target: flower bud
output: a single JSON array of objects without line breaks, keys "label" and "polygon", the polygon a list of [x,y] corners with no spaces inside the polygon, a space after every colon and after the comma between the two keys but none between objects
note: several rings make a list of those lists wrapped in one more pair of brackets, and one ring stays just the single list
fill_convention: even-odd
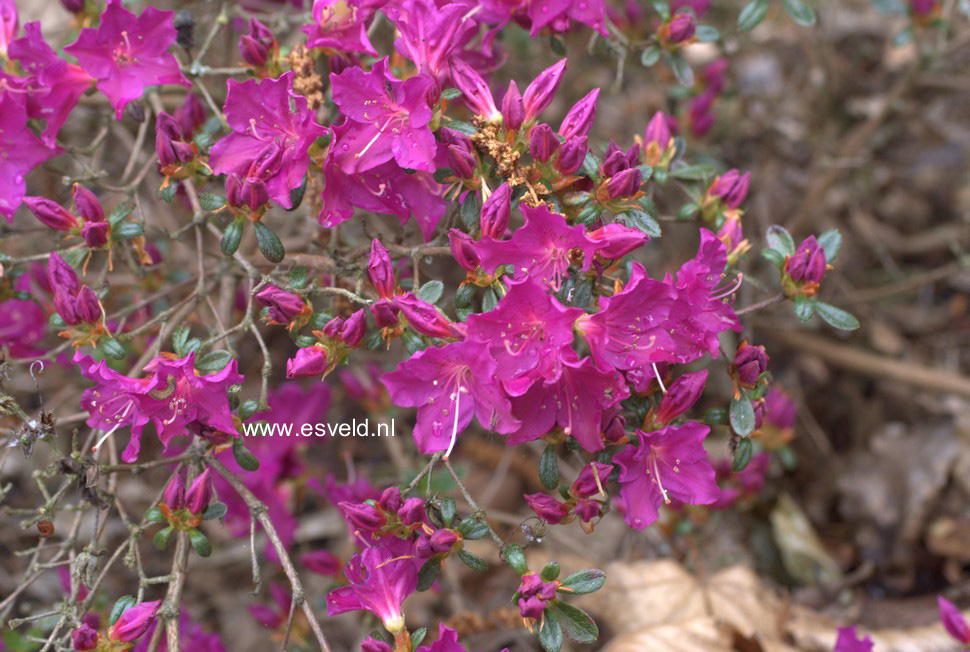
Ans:
[{"label": "flower bud", "polygon": [[293,358],[289,359],[286,364],[286,374],[287,378],[293,378],[315,376],[322,375],[326,369],[327,365],[327,352],[323,347],[316,345],[299,349]]},{"label": "flower bud", "polygon": [[85,623],[76,630],[71,635],[74,648],[77,651],[88,651],[96,649],[99,637],[97,631]]},{"label": "flower bud", "polygon": [[549,160],[560,146],[560,142],[548,124],[544,123],[540,123],[531,130],[529,148],[530,146],[530,153],[535,160],[543,163]]},{"label": "flower bud", "polygon": [[491,122],[501,119],[502,114],[496,107],[490,90],[486,82],[476,70],[459,58],[454,58],[452,66],[452,76],[457,87],[462,91],[465,102],[480,116]]},{"label": "flower bud", "polygon": [[371,247],[368,268],[368,272],[371,282],[381,298],[387,298],[395,294],[395,280],[392,262],[387,250],[378,239],[373,239]]},{"label": "flower bud", "polygon": [[103,222],[105,218],[103,210],[99,201],[92,191],[76,183],[73,188],[73,197],[76,207],[77,214],[86,221],[99,222]]},{"label": "flower bud", "polygon": [[597,462],[591,462],[583,467],[579,475],[570,488],[570,493],[574,496],[580,498],[588,498],[595,495],[601,495],[602,489],[607,483],[610,474],[613,468],[613,464],[605,464]]},{"label": "flower bud", "polygon": [[469,148],[461,144],[454,143],[447,146],[445,150],[448,164],[454,175],[459,178],[465,179],[469,179],[474,176],[477,164],[474,154]]},{"label": "flower bud", "polygon": [[340,338],[340,333],[345,323],[345,319],[343,317],[337,316],[328,321],[321,330],[322,334],[329,339],[336,340]]},{"label": "flower bud", "polygon": [[298,318],[305,318],[310,315],[311,307],[299,296],[271,285],[266,285],[254,297],[268,308],[270,321],[275,324],[288,325]]},{"label": "flower bud", "polygon": [[89,324],[95,324],[101,321],[102,317],[102,307],[97,296],[91,288],[86,285],[82,285],[75,300],[75,313],[80,321]]},{"label": "flower bud", "polygon": [[595,118],[600,88],[595,88],[575,104],[566,115],[559,128],[558,132],[566,141],[575,136],[586,136],[590,129]]},{"label": "flower bud", "polygon": [[612,223],[603,226],[598,229],[588,232],[587,236],[591,239],[601,243],[596,252],[605,259],[617,259],[622,257],[646,243],[650,239],[647,235],[639,230],[616,223]]},{"label": "flower bud", "polygon": [[476,272],[481,265],[481,259],[475,248],[471,237],[465,233],[457,229],[451,229],[449,232],[449,243],[452,255],[461,267],[469,272]]},{"label": "flower bud", "polygon": [[51,200],[40,197],[25,197],[24,202],[28,207],[37,219],[45,225],[56,230],[68,231],[78,226],[77,218],[59,204]]},{"label": "flower bud", "polygon": [[625,427],[625,418],[620,415],[615,415],[606,422],[602,428],[604,439],[611,442],[617,442],[626,436]]},{"label": "flower bud", "polygon": [[376,324],[380,328],[389,328],[398,324],[398,315],[399,309],[388,300],[383,299],[376,302],[370,306],[371,312],[375,319]]},{"label": "flower bud", "polygon": [[61,0],[61,4],[66,11],[76,14],[83,10],[84,6],[84,0]]},{"label": "flower bud", "polygon": [[713,102],[716,95],[712,90],[709,89],[690,99],[688,106],[688,119],[691,130],[694,135],[699,137],[704,135],[713,127],[714,121],[714,116],[712,110]]},{"label": "flower bud", "polygon": [[187,490],[185,496],[186,506],[192,514],[202,514],[208,507],[213,495],[211,476],[212,473],[211,468],[206,468],[204,472],[194,480]]},{"label": "flower bud", "polygon": [[566,69],[567,59],[563,59],[542,72],[529,84],[523,95],[523,103],[525,111],[524,120],[528,122],[532,121],[547,108],[553,99]]},{"label": "flower bud", "polygon": [[386,512],[396,512],[403,506],[403,501],[400,489],[396,486],[391,486],[384,490],[378,500],[379,507]]},{"label": "flower bud", "polygon": [[105,246],[108,243],[110,231],[110,224],[105,221],[100,222],[86,221],[81,228],[81,235],[87,246],[91,248],[97,248]]},{"label": "flower bud", "polygon": [[707,88],[716,94],[721,92],[726,84],[727,78],[727,70],[729,63],[726,58],[719,58],[707,65],[703,70],[701,74],[701,80]]},{"label": "flower bud", "polygon": [[768,357],[763,346],[750,346],[746,340],[742,340],[738,346],[731,368],[731,375],[741,387],[752,388],[756,386],[758,379],[767,369]]},{"label": "flower bud", "polygon": [[353,503],[345,501],[338,504],[338,506],[346,519],[352,526],[358,529],[369,532],[375,531],[386,525],[386,518],[377,507],[366,503]]},{"label": "flower bud", "polygon": [[247,208],[252,212],[258,211],[270,201],[269,193],[265,184],[261,179],[248,176],[244,177],[236,174],[230,174],[226,181],[226,186],[227,203],[231,206],[239,208]]},{"label": "flower bud", "polygon": [[161,601],[144,602],[131,607],[125,611],[109,630],[107,635],[112,641],[125,642],[132,642],[144,634],[153,621],[161,602]]},{"label": "flower bud", "polygon": [[523,495],[530,507],[541,519],[550,524],[559,524],[568,514],[568,510],[565,505],[561,503],[554,498],[544,493],[536,493]]},{"label": "flower bud", "polygon": [[415,297],[412,292],[406,295],[393,298],[394,303],[401,311],[414,330],[421,334],[431,337],[451,338],[460,336],[462,332],[444,315],[432,305]]},{"label": "flower bud", "polygon": [[514,131],[519,129],[523,123],[525,115],[524,103],[522,97],[513,79],[509,84],[507,91],[503,98],[502,105],[502,113],[504,126],[507,130]]},{"label": "flower bud", "polygon": [[679,12],[674,15],[666,26],[665,33],[666,40],[671,43],[678,44],[689,40],[694,36],[696,27],[694,17],[691,12]]},{"label": "flower bud", "polygon": [[161,111],[156,118],[156,154],[162,167],[175,166],[193,160],[195,153],[191,144],[184,142],[184,136],[181,128],[175,118]]},{"label": "flower bud", "polygon": [[175,111],[174,116],[175,121],[179,124],[183,137],[188,137],[197,129],[206,123],[206,109],[202,103],[195,94],[190,92],[186,95],[185,100],[181,106]]},{"label": "flower bud", "polygon": [[738,208],[745,198],[748,191],[750,179],[750,173],[746,173],[742,175],[735,169],[731,169],[726,173],[716,178],[712,183],[708,192],[712,196],[719,197],[725,205],[732,209]]},{"label": "flower bud", "polygon": [[963,645],[970,645],[970,628],[959,609],[952,603],[942,597],[938,597],[938,607],[942,623],[948,634]]},{"label": "flower bud", "polygon": [[663,398],[655,416],[656,421],[666,424],[686,412],[696,403],[704,389],[708,375],[708,370],[701,371],[685,374],[681,376],[671,384]]},{"label": "flower bud", "polygon": [[62,291],[56,290],[53,297],[55,310],[65,323],[72,326],[80,323],[82,319],[77,315],[76,296],[69,295]]},{"label": "flower bud", "polygon": [[369,637],[361,642],[361,652],[393,652],[393,648],[387,643],[383,641]]},{"label": "flower bud", "polygon": [[19,25],[19,18],[16,3],[12,0],[4,0],[0,2],[0,53],[5,59],[7,55],[7,47],[16,37]]},{"label": "flower bud", "polygon": [[607,183],[607,191],[610,198],[613,199],[625,198],[634,196],[639,190],[642,180],[642,176],[640,170],[636,168],[631,168],[622,171],[610,178]]},{"label": "flower bud", "polygon": [[809,236],[800,245],[794,254],[787,259],[784,269],[795,282],[817,284],[821,283],[826,271],[826,258],[824,250],[818,243],[814,236]]},{"label": "flower bud", "polygon": [[366,320],[364,310],[360,309],[347,318],[342,327],[339,334],[339,338],[348,346],[352,348],[357,346],[362,339],[366,331]]},{"label": "flower bud", "polygon": [[556,170],[561,174],[565,176],[570,176],[580,169],[586,156],[588,147],[588,138],[584,135],[567,139],[561,146],[559,150],[555,165]]},{"label": "flower bud", "polygon": [[47,277],[48,283],[54,293],[60,292],[72,298],[76,295],[80,288],[80,282],[76,272],[58,253],[52,252],[49,256],[48,260]]},{"label": "flower bud", "polygon": [[430,538],[430,544],[433,554],[438,554],[450,551],[453,545],[460,540],[460,536],[454,531],[450,529],[439,529],[432,534]]},{"label": "flower bud", "polygon": [[180,509],[185,506],[185,490],[186,472],[183,465],[179,470],[172,478],[164,491],[162,500],[168,507],[172,511]]},{"label": "flower bud", "polygon": [[520,584],[516,592],[525,597],[537,595],[544,583],[539,575],[533,571],[530,571],[521,576]]},{"label": "flower bud", "polygon": [[267,64],[270,52],[276,44],[275,39],[269,29],[265,27],[262,23],[254,18],[250,18],[249,33],[241,37],[238,45],[241,56],[246,63],[256,68],[261,68]]},{"label": "flower bud", "polygon": [[579,500],[573,509],[573,513],[584,523],[588,523],[599,517],[601,514],[601,506],[597,501],[583,499],[585,500]]},{"label": "flower bud", "polygon": [[504,238],[509,223],[511,208],[511,188],[507,182],[496,188],[482,206],[480,217],[480,225],[482,236],[487,236],[497,240]]},{"label": "flower bud", "polygon": [[936,4],[936,0],[910,0],[910,10],[912,14],[919,16],[925,16],[931,14]]},{"label": "flower bud", "polygon": [[403,504],[397,511],[398,517],[404,525],[412,525],[426,521],[426,513],[424,501],[417,497],[412,497],[405,500]]},{"label": "flower bud", "polygon": [[536,596],[532,596],[527,598],[520,598],[518,602],[521,618],[529,618],[538,619],[542,618],[546,605],[545,601]]},{"label": "flower bud", "polygon": [[[658,163],[662,155],[669,147],[673,139],[670,126],[670,119],[662,112],[657,111],[648,123],[645,133],[645,147],[647,158],[646,163],[652,165]],[[652,156],[655,160],[650,160]]]}]

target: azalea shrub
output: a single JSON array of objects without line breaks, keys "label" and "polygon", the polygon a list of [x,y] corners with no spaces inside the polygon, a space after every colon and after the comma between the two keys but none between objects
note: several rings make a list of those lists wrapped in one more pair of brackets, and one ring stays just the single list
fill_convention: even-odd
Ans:
[{"label": "azalea shrub", "polygon": [[[270,632],[255,648],[453,652],[470,649],[444,615],[414,621],[408,607],[418,593],[462,592],[473,602],[475,588],[456,586],[456,567],[466,566],[502,585],[519,631],[546,652],[598,640],[597,623],[574,601],[609,582],[603,571],[547,560],[541,542],[553,527],[591,538],[607,512],[619,513],[626,528],[674,537],[756,497],[772,473],[793,464],[794,402],[772,377],[768,351],[744,330],[748,317],[790,314],[848,331],[859,326],[852,314],[827,302],[826,275],[838,262],[841,236],[833,229],[796,240],[780,225],[761,229],[745,220],[746,199],[759,180],[724,163],[708,137],[729,84],[730,60],[719,54],[720,30],[744,34],[774,8],[808,30],[816,19],[809,2],[754,0],[739,10],[703,0],[599,1],[357,0],[190,2],[176,10],[114,0],[61,0],[61,32],[21,20],[14,0],[0,0],[2,75],[0,106],[0,212],[6,217],[0,283],[6,437],[0,468],[16,455],[32,470],[33,486],[0,487],[0,495],[36,542],[17,553],[22,582],[0,605],[10,650],[225,650],[193,591],[193,569],[209,566],[253,581],[250,616]],[[517,519],[497,519],[467,482],[473,441],[514,448],[538,484],[521,498]],[[596,113],[636,74],[663,88],[663,105],[630,105],[620,142],[599,136]],[[359,414],[392,438],[287,437],[282,427],[320,423],[335,414]],[[339,513],[341,535],[317,540],[297,536],[309,514]],[[937,3],[914,1],[906,11],[910,32],[931,29]],[[46,606],[24,599],[31,584],[59,580],[61,596]],[[591,85],[585,71],[593,65],[613,71],[613,84]],[[948,627],[966,642],[966,625],[947,607]],[[217,560],[234,542],[246,547],[243,559]],[[349,643],[341,632],[373,631]]]}]

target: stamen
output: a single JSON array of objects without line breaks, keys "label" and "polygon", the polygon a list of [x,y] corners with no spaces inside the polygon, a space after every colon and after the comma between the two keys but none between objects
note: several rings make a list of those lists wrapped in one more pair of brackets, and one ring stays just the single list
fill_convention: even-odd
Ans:
[{"label": "stamen", "polygon": [[467,391],[463,386],[459,386],[455,393],[454,415],[453,430],[450,443],[445,453],[442,458],[444,461],[448,461],[451,453],[456,443],[458,431],[460,397],[461,393]]},{"label": "stamen", "polygon": [[601,497],[606,497],[606,495],[602,485],[598,472],[596,465],[592,465],[593,475]]},{"label": "stamen", "polygon": [[115,417],[117,420],[117,424],[104,434],[91,450],[96,453],[97,453],[102,445],[108,438],[112,434],[119,428],[122,426],[122,421],[128,414],[134,402],[130,400],[129,401],[125,409],[119,416]]},{"label": "stamen", "polygon": [[711,298],[716,300],[728,297],[739,289],[743,282],[743,273],[739,272],[735,281],[727,289],[719,291],[717,294],[712,294]]},{"label": "stamen", "polygon": [[663,394],[667,394],[667,389],[664,384],[658,369],[656,363],[652,363],[652,367],[655,373],[655,376],[661,389]]},{"label": "stamen", "polygon": [[662,494],[665,504],[670,504],[671,502],[668,494],[662,485],[660,476],[656,457],[654,456],[652,461],[653,465],[654,478],[656,483]]},{"label": "stamen", "polygon": [[360,152],[354,154],[354,159],[361,159],[366,153],[377,141],[383,134],[385,129],[387,128],[393,119],[392,115],[382,126],[378,128],[377,132],[374,136]]}]

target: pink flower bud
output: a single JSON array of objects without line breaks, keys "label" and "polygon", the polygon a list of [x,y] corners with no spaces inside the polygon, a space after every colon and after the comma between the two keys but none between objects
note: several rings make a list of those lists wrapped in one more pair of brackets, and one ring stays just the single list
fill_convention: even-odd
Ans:
[{"label": "pink flower bud", "polygon": [[75,651],[88,651],[96,649],[99,637],[97,631],[85,623],[79,628],[72,633],[72,640]]},{"label": "pink flower bud", "polygon": [[502,114],[496,107],[490,90],[486,82],[476,70],[459,58],[455,58],[452,65],[452,75],[456,85],[463,94],[464,101],[480,116],[491,122],[501,119]]},{"label": "pink flower bud", "polygon": [[377,507],[366,503],[353,503],[345,501],[338,504],[338,506],[346,519],[353,527],[370,532],[378,530],[386,524],[386,518]]},{"label": "pink flower bud", "polygon": [[64,322],[69,325],[77,325],[81,321],[76,311],[76,296],[69,295],[62,291],[55,290],[53,298],[55,309]]},{"label": "pink flower bud", "polygon": [[688,105],[688,119],[691,130],[693,134],[699,137],[707,133],[712,127],[714,123],[714,116],[712,112],[712,108],[715,95],[714,91],[709,89],[691,99]]},{"label": "pink flower bud", "polygon": [[543,163],[549,160],[560,146],[560,142],[548,124],[544,123],[540,123],[531,130],[529,148],[530,146],[530,154],[538,161]]},{"label": "pink flower bud", "polygon": [[294,319],[307,317],[311,310],[308,304],[299,296],[271,285],[266,285],[255,296],[268,310],[272,323],[284,325],[289,325]]},{"label": "pink flower bud", "polygon": [[524,120],[528,122],[532,121],[547,108],[553,99],[566,69],[567,60],[563,59],[541,73],[529,84],[523,95],[523,101],[525,112]]},{"label": "pink flower bud", "polygon": [[371,312],[375,319],[376,324],[380,328],[389,328],[395,326],[398,322],[398,315],[399,309],[386,299],[381,299],[370,306]]},{"label": "pink flower bud", "polygon": [[421,498],[412,497],[405,500],[403,504],[397,512],[398,517],[404,525],[412,525],[426,521],[426,512],[424,502]]},{"label": "pink flower bud", "polygon": [[970,628],[959,609],[952,603],[940,596],[938,598],[938,604],[941,620],[947,632],[956,640],[964,645],[970,645]]},{"label": "pink flower bud", "polygon": [[557,132],[566,140],[576,136],[586,136],[590,129],[595,118],[600,88],[595,88],[575,104],[566,115]]},{"label": "pink flower bud", "polygon": [[250,21],[250,32],[240,37],[238,47],[243,60],[248,64],[256,68],[261,68],[267,64],[270,51],[276,43],[271,32],[253,17]]},{"label": "pink flower bud", "polygon": [[662,400],[655,417],[658,422],[666,424],[686,412],[696,403],[704,389],[708,375],[708,370],[701,371],[685,374],[681,376],[671,384]]},{"label": "pink flower bud", "polygon": [[910,9],[912,13],[917,16],[925,16],[931,14],[936,4],[936,0],[910,0]]},{"label": "pink flower bud", "polygon": [[97,296],[91,288],[86,285],[82,285],[75,300],[75,313],[80,321],[89,324],[95,324],[101,321],[103,315],[102,311],[102,307]]},{"label": "pink flower bud", "polygon": [[388,643],[370,637],[361,642],[361,652],[393,652],[393,648]]},{"label": "pink flower bud", "polygon": [[506,129],[512,131],[518,130],[523,123],[525,115],[524,105],[522,97],[513,79],[510,83],[502,102],[502,109],[503,123]]},{"label": "pink flower bud", "polygon": [[388,252],[379,240],[373,239],[371,247],[368,268],[368,272],[371,282],[381,298],[387,298],[393,296],[395,292],[395,280],[392,262]]},{"label": "pink flower bud", "polygon": [[607,191],[610,198],[615,199],[631,197],[638,192],[642,181],[642,176],[640,170],[636,168],[629,168],[618,173],[610,178],[607,183]]},{"label": "pink flower bud", "polygon": [[419,333],[432,337],[452,338],[460,336],[462,332],[444,315],[432,305],[415,297],[412,292],[406,295],[393,298],[394,303],[402,312],[410,325]]},{"label": "pink flower bud", "polygon": [[615,223],[611,223],[603,226],[598,229],[588,232],[587,236],[591,239],[602,243],[597,252],[602,257],[608,259],[616,259],[624,256],[647,242],[649,238],[646,234],[639,230]]},{"label": "pink flower bud", "polygon": [[175,118],[161,111],[156,118],[156,154],[162,167],[176,166],[194,159],[195,154],[191,144],[184,142],[184,136],[181,128]]},{"label": "pink flower bud", "polygon": [[711,91],[716,94],[721,92],[727,81],[727,70],[729,63],[726,58],[719,58],[706,66],[701,74],[701,80],[707,87]]},{"label": "pink flower bud", "polygon": [[171,479],[164,492],[162,500],[172,512],[185,506],[185,490],[186,472],[183,465],[176,474]]},{"label": "pink flower bud", "polygon": [[527,598],[519,598],[518,604],[522,618],[529,618],[538,619],[542,618],[546,603],[545,601],[536,596],[532,596]]},{"label": "pink flower bud", "polygon": [[750,346],[746,340],[742,340],[737,349],[732,365],[731,373],[741,387],[752,388],[757,384],[759,377],[767,370],[768,358],[764,346]]},{"label": "pink flower bud", "polygon": [[558,153],[555,165],[556,170],[562,175],[567,176],[571,175],[580,169],[586,156],[588,148],[588,138],[584,135],[567,139],[562,145]]},{"label": "pink flower bud", "polygon": [[688,40],[694,36],[696,26],[693,14],[689,12],[679,12],[674,15],[669,23],[666,27],[666,38],[671,43],[681,43]]},{"label": "pink flower bud", "polygon": [[573,509],[573,513],[584,523],[588,523],[599,517],[602,511],[601,506],[597,501],[583,499],[585,500],[579,500]]},{"label": "pink flower bud", "polygon": [[264,181],[258,178],[241,176],[236,174],[229,174],[226,180],[227,203],[231,206],[239,208],[245,207],[255,213],[269,202],[269,193]]},{"label": "pink flower bud", "polygon": [[56,230],[68,231],[78,226],[77,218],[59,204],[51,200],[40,197],[25,197],[24,202],[39,221],[45,225]]},{"label": "pink flower bud", "polygon": [[452,530],[448,529],[439,529],[432,534],[430,538],[430,545],[433,554],[438,554],[450,551],[453,545],[461,539],[458,534]]},{"label": "pink flower bud", "polygon": [[174,112],[174,118],[180,127],[183,137],[188,137],[206,122],[206,109],[202,103],[195,94],[190,92],[186,95],[185,100],[182,105]]},{"label": "pink flower bud", "polygon": [[609,476],[613,468],[613,464],[605,464],[597,462],[591,462],[583,467],[579,475],[572,485],[570,491],[573,496],[580,498],[588,498],[592,496],[601,494],[601,489],[607,484]]},{"label": "pink flower bud", "polygon": [[86,221],[81,228],[81,235],[88,247],[97,248],[105,246],[108,242],[110,231],[110,224],[105,221],[98,222],[92,221]]},{"label": "pink flower bud", "polygon": [[112,641],[125,642],[133,642],[144,634],[153,621],[162,601],[145,602],[133,606],[126,610],[108,631],[108,636]]},{"label": "pink flower bud", "polygon": [[708,192],[712,196],[720,197],[723,203],[730,208],[734,209],[739,207],[744,200],[748,191],[750,180],[750,173],[746,173],[742,175],[735,169],[731,169],[726,173],[716,178],[712,183]]},{"label": "pink flower bud", "polygon": [[788,258],[785,267],[786,271],[795,282],[820,284],[825,274],[827,262],[824,250],[818,244],[815,236],[809,236],[800,245],[794,254]]},{"label": "pink flower bud", "polygon": [[535,493],[533,494],[525,494],[524,497],[530,507],[541,519],[550,524],[558,524],[568,515],[568,511],[564,504],[561,503],[554,498],[544,493]]},{"label": "pink flower bud", "polygon": [[366,320],[364,310],[360,309],[347,318],[339,334],[340,339],[348,346],[352,348],[357,346],[362,339],[366,331]]},{"label": "pink flower bud", "polygon": [[396,486],[391,486],[384,490],[378,500],[379,507],[386,512],[397,512],[403,504],[403,501],[400,489]]},{"label": "pink flower bud", "polygon": [[314,345],[309,347],[299,349],[293,358],[289,359],[286,364],[286,374],[287,378],[293,378],[315,376],[322,375],[326,369],[327,363],[327,351],[322,347]]},{"label": "pink flower bud", "polygon": [[47,280],[53,292],[60,292],[72,298],[76,295],[80,288],[80,282],[76,272],[58,253],[52,252],[48,257]]},{"label": "pink flower bud", "polygon": [[7,55],[7,47],[16,37],[19,25],[19,18],[16,3],[12,0],[0,0],[0,51],[5,59]]},{"label": "pink flower bud", "polygon": [[101,204],[93,192],[79,184],[75,184],[73,188],[73,198],[76,206],[77,214],[86,221],[99,222],[103,222],[105,218]]},{"label": "pink flower bud", "polygon": [[187,490],[185,496],[186,507],[193,514],[202,514],[208,507],[213,495],[212,483],[211,478],[212,472],[210,468],[206,468],[204,472],[193,481]]},{"label": "pink flower bud", "polygon": [[79,13],[84,7],[84,0],[61,0],[61,3],[64,9],[70,13]]},{"label": "pink flower bud", "polygon": [[496,188],[482,206],[480,217],[480,226],[482,235],[498,240],[504,238],[509,223],[511,208],[511,188],[507,182]]},{"label": "pink flower bud", "polygon": [[449,232],[449,244],[453,256],[462,268],[469,272],[476,272],[481,265],[481,259],[475,248],[471,237],[465,233],[457,229],[451,229]]},{"label": "pink flower bud", "polygon": [[469,148],[461,144],[454,143],[447,146],[446,153],[448,164],[454,175],[459,178],[465,179],[469,179],[474,176],[477,164],[474,154]]},{"label": "pink flower bud", "polygon": [[645,145],[655,144],[661,152],[666,151],[672,140],[672,136],[669,119],[664,113],[657,111],[648,123],[645,133]]}]

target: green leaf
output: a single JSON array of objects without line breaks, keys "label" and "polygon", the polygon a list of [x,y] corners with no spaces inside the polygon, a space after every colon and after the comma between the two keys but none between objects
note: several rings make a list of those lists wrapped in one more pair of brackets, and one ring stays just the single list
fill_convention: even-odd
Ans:
[{"label": "green leaf", "polygon": [[692,87],[695,80],[693,70],[686,59],[678,52],[669,57],[669,63],[679,83],[686,87]]},{"label": "green leaf", "polygon": [[793,21],[802,26],[813,26],[816,22],[816,16],[812,7],[801,0],[782,0],[783,7]]},{"label": "green leaf", "polygon": [[454,301],[456,308],[465,308],[469,307],[476,291],[476,286],[470,283],[466,283],[459,286],[456,292]]},{"label": "green leaf", "polygon": [[816,302],[814,299],[801,295],[797,295],[794,300],[794,311],[796,316],[799,320],[804,322],[809,320],[815,314],[816,308]]},{"label": "green leaf", "polygon": [[623,215],[624,220],[632,228],[639,230],[652,238],[659,238],[662,234],[659,223],[650,215],[644,211],[632,209]]},{"label": "green leaf", "polygon": [[459,132],[469,136],[475,135],[478,130],[474,125],[462,121],[452,120],[443,124],[442,126]]},{"label": "green leaf", "polygon": [[126,355],[125,349],[118,340],[108,335],[102,335],[98,341],[97,346],[97,350],[107,357],[114,359],[123,359]]},{"label": "green leaf", "polygon": [[858,329],[860,326],[858,319],[846,311],[826,303],[820,302],[816,302],[815,307],[818,314],[823,320],[833,327],[837,329],[850,331]]},{"label": "green leaf", "polygon": [[441,98],[448,100],[454,99],[462,95],[462,92],[457,88],[450,87],[443,90],[441,94]]},{"label": "green leaf", "polygon": [[715,170],[712,166],[705,164],[697,164],[679,167],[670,171],[670,175],[681,180],[700,180],[714,175]]},{"label": "green leaf", "polygon": [[135,206],[134,202],[126,201],[115,206],[112,210],[108,217],[109,224],[113,227],[134,211]]},{"label": "green leaf", "polygon": [[477,540],[485,537],[488,533],[488,528],[487,524],[481,521],[475,520],[473,524],[466,532],[462,532],[463,536],[466,540]]},{"label": "green leaf", "polygon": [[839,254],[842,242],[841,234],[838,230],[833,228],[819,235],[817,239],[818,244],[823,248],[826,256],[826,262],[831,264]]},{"label": "green leaf", "polygon": [[742,472],[747,466],[751,459],[753,451],[753,444],[751,438],[745,437],[739,440],[737,448],[735,452],[732,468],[733,472]]},{"label": "green leaf", "polygon": [[277,235],[270,229],[260,221],[256,221],[254,224],[259,249],[266,259],[274,263],[278,263],[282,261],[285,255],[285,251],[281,242]]},{"label": "green leaf", "polygon": [[207,353],[199,359],[197,359],[195,365],[197,370],[201,372],[214,373],[220,371],[226,367],[232,359],[232,355],[228,351],[222,350],[217,351],[211,351]]},{"label": "green leaf", "polygon": [[542,620],[542,625],[539,631],[539,641],[542,648],[545,652],[560,652],[563,644],[563,636],[562,629],[558,621],[552,618],[548,607],[544,613],[544,617]]},{"label": "green leaf", "polygon": [[117,600],[113,606],[109,618],[109,626],[113,625],[118,621],[125,611],[136,604],[136,600],[135,596],[129,595],[124,595]]},{"label": "green leaf", "polygon": [[165,518],[161,510],[157,507],[153,507],[147,511],[144,516],[144,521],[150,523],[158,523],[165,522]]},{"label": "green leaf", "polygon": [[566,636],[580,643],[591,643],[597,640],[599,634],[598,627],[590,616],[585,611],[560,601],[552,604],[547,611],[561,626]]},{"label": "green leaf", "polygon": [[715,27],[708,25],[697,25],[696,27],[695,34],[699,42],[716,42],[720,37],[719,31]]},{"label": "green leaf", "polygon": [[190,333],[190,326],[186,323],[182,323],[172,332],[172,344],[174,353],[180,358],[185,357],[185,346],[188,340]]},{"label": "green leaf", "polygon": [[211,502],[202,516],[203,520],[216,520],[222,518],[227,512],[227,507],[225,503],[219,502]]},{"label": "green leaf", "polygon": [[785,262],[785,256],[774,248],[766,248],[761,251],[761,256],[767,260],[780,271]]},{"label": "green leaf", "polygon": [[438,302],[443,294],[444,286],[442,281],[436,279],[429,281],[421,286],[416,293],[417,298],[427,302],[427,303],[434,304]]},{"label": "green leaf", "polygon": [[549,582],[555,581],[560,575],[560,564],[554,561],[547,564],[542,570],[540,574],[541,577],[544,581]]},{"label": "green leaf", "polygon": [[651,67],[659,61],[661,55],[661,51],[656,45],[652,45],[645,48],[642,52],[640,58],[640,63],[645,67]]},{"label": "green leaf", "polygon": [[238,219],[230,223],[224,232],[220,245],[222,253],[226,256],[231,256],[235,254],[240,244],[243,233],[243,228],[244,220]]},{"label": "green leaf", "polygon": [[554,489],[558,486],[560,478],[557,449],[556,445],[548,444],[539,458],[539,477],[542,484],[545,488],[550,490]]},{"label": "green leaf", "polygon": [[122,240],[134,238],[144,234],[144,228],[142,224],[131,222],[122,222],[112,229],[111,234],[113,239],[118,240]]},{"label": "green leaf", "polygon": [[426,627],[423,627],[410,634],[410,639],[412,648],[416,648],[422,643],[426,636],[428,631]]},{"label": "green leaf", "polygon": [[239,410],[239,416],[240,420],[245,421],[258,412],[261,411],[259,401],[252,399],[248,399],[242,403]]},{"label": "green leaf", "polygon": [[155,534],[153,538],[153,544],[157,550],[163,551],[167,548],[169,537],[173,531],[173,527],[166,527]]},{"label": "green leaf", "polygon": [[260,465],[259,461],[251,452],[247,450],[242,442],[242,438],[236,438],[233,443],[233,451],[234,457],[238,465],[243,469],[247,471],[255,471],[259,469]]},{"label": "green leaf", "polygon": [[488,566],[487,562],[482,558],[474,554],[464,550],[460,550],[458,553],[458,558],[467,566],[474,570],[481,571],[487,570]]},{"label": "green leaf", "polygon": [[294,288],[301,289],[306,286],[310,278],[310,273],[308,268],[301,266],[295,266],[289,270],[288,277],[289,285]]},{"label": "green leaf", "polygon": [[202,532],[195,528],[188,529],[188,532],[190,543],[198,555],[204,558],[210,556],[212,551],[212,547],[207,537]]},{"label": "green leaf", "polygon": [[732,400],[730,407],[729,416],[730,423],[735,432],[742,436],[748,436],[755,428],[755,417],[753,407],[750,401],[745,395],[740,398]]},{"label": "green leaf", "polygon": [[482,302],[482,312],[489,312],[495,308],[498,301],[495,290],[491,287],[486,289],[483,295]]},{"label": "green leaf", "polygon": [[764,18],[768,10],[769,5],[768,0],[751,0],[742,10],[738,17],[737,24],[739,30],[744,31],[749,31],[755,28]]},{"label": "green leaf", "polygon": [[520,575],[525,574],[528,570],[527,562],[522,548],[517,544],[511,543],[506,545],[502,548],[501,555],[503,560],[514,570]]},{"label": "green leaf", "polygon": [[659,15],[663,21],[669,21],[671,17],[671,13],[669,3],[667,0],[650,0],[650,4]]},{"label": "green leaf", "polygon": [[159,188],[158,195],[161,200],[167,203],[171,203],[176,195],[179,184],[170,182]]},{"label": "green leaf", "polygon": [[297,210],[302,203],[308,183],[308,175],[304,174],[303,180],[299,186],[290,190],[291,207],[286,210],[291,212]]},{"label": "green leaf", "polygon": [[584,175],[589,177],[594,180],[598,178],[599,172],[600,160],[591,152],[587,152],[582,165],[581,169]]},{"label": "green leaf", "polygon": [[586,206],[580,211],[575,220],[579,224],[590,226],[599,219],[602,212],[602,210],[598,204],[591,204]]},{"label": "green leaf", "polygon": [[795,247],[793,239],[790,233],[783,226],[777,225],[772,225],[767,229],[766,238],[769,247],[777,251],[784,256],[791,256],[795,251]]},{"label": "green leaf", "polygon": [[597,569],[588,569],[571,574],[562,580],[560,585],[557,590],[564,593],[579,595],[591,593],[600,589],[606,581],[606,575],[604,571]]},{"label": "green leaf", "polygon": [[210,212],[218,210],[222,208],[226,205],[226,198],[217,194],[209,193],[200,193],[198,196],[200,207],[204,210]]},{"label": "green leaf", "polygon": [[431,588],[440,573],[441,567],[441,559],[431,558],[426,561],[420,569],[418,574],[417,591],[425,591]]},{"label": "green leaf", "polygon": [[475,232],[479,227],[481,206],[480,195],[476,192],[472,192],[467,195],[465,200],[461,205],[459,213],[460,220],[469,232]]},{"label": "green leaf", "polygon": [[442,498],[438,506],[442,521],[442,525],[447,528],[451,526],[456,516],[456,505],[455,500],[449,497]]}]

